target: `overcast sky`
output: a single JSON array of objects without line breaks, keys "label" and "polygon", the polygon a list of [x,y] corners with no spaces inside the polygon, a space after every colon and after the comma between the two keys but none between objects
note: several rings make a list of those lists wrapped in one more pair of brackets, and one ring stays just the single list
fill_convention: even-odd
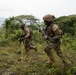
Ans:
[{"label": "overcast sky", "polygon": [[42,18],[44,15],[48,14],[52,14],[56,16],[57,17],[61,16],[65,16],[69,15],[76,14],[76,0],[0,0],[0,17],[6,17],[7,18],[12,16],[25,15],[33,15],[38,18]]}]

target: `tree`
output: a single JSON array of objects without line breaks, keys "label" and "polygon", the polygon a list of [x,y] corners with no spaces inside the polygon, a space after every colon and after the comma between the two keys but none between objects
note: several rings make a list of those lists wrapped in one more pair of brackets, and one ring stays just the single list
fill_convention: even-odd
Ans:
[{"label": "tree", "polygon": [[76,27],[75,29],[74,25],[76,22],[76,15],[71,15],[69,16],[63,16],[55,19],[55,21],[60,27],[63,31],[64,33],[68,33],[72,35],[74,35],[74,34],[76,30]]},{"label": "tree", "polygon": [[34,25],[36,21],[40,20],[38,19],[34,16],[30,15],[19,15],[21,16],[17,16],[16,18],[21,19],[23,22],[24,23],[27,25]]},{"label": "tree", "polygon": [[14,31],[19,29],[20,24],[22,24],[22,21],[19,19],[14,18],[16,17],[12,17],[7,19],[6,19],[3,25],[6,30],[6,35],[5,33],[6,37],[7,38],[8,38],[8,34],[14,34]]},{"label": "tree", "polygon": [[[34,29],[37,29],[37,26],[35,24],[36,21],[38,21],[38,19],[36,19],[34,16],[31,15],[21,15],[22,16],[10,17],[10,18],[6,19],[4,23],[4,27],[6,29],[6,32],[5,34],[7,39],[9,36],[13,35],[14,36],[16,34],[16,30],[18,31],[20,29],[20,26],[21,24],[25,24],[26,23],[26,25]],[[14,35],[13,35],[14,34]]]}]

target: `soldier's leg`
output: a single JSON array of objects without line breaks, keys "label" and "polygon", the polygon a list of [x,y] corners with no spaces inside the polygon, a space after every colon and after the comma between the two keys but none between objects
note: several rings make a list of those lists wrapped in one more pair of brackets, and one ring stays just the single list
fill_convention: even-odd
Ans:
[{"label": "soldier's leg", "polygon": [[37,53],[37,48],[33,45],[31,40],[27,42],[29,43],[29,49],[34,49]]},{"label": "soldier's leg", "polygon": [[54,58],[53,58],[51,50],[52,50],[52,46],[46,46],[44,50],[47,55],[49,58],[50,59],[47,63],[53,64],[52,63],[54,62]]},{"label": "soldier's leg", "polygon": [[66,64],[65,58],[61,50],[60,49],[60,43],[56,43],[58,44],[55,44],[55,48],[54,48],[57,54],[62,60],[63,63]]},{"label": "soldier's leg", "polygon": [[34,49],[37,53],[37,48],[35,46],[31,45],[30,44],[30,49]]},{"label": "soldier's leg", "polygon": [[26,54],[29,50],[29,49],[26,45],[25,48]]},{"label": "soldier's leg", "polygon": [[29,51],[29,45],[28,41],[25,41],[24,46],[26,53]]}]

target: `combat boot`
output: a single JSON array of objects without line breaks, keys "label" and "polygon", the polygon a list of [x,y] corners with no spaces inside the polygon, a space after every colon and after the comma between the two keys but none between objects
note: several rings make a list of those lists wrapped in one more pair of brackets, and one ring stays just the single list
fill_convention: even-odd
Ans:
[{"label": "combat boot", "polygon": [[25,54],[28,54],[29,50],[30,49],[26,49],[25,52]]},{"label": "combat boot", "polygon": [[68,67],[70,65],[65,61],[63,59],[63,61],[64,66],[63,64],[64,68]]},{"label": "combat boot", "polygon": [[37,48],[36,47],[32,47],[32,49],[34,49],[37,53]]},{"label": "combat boot", "polygon": [[37,52],[37,48],[35,48],[36,53]]},{"label": "combat boot", "polygon": [[49,59],[46,63],[50,65],[52,65],[52,61],[50,60]]}]

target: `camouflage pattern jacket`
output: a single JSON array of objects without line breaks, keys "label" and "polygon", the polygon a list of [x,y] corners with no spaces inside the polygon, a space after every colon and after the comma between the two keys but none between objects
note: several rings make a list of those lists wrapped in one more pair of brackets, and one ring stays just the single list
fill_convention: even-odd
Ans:
[{"label": "camouflage pattern jacket", "polygon": [[32,33],[33,35],[32,29],[28,28],[26,28],[22,31],[21,35],[23,35],[25,39],[31,39],[32,37]]},{"label": "camouflage pattern jacket", "polygon": [[47,28],[45,28],[49,36],[53,38],[55,42],[56,42],[60,41],[60,37],[61,38],[63,33],[61,29],[60,30],[59,26],[53,23],[54,24],[52,24],[48,26],[45,27]]}]

